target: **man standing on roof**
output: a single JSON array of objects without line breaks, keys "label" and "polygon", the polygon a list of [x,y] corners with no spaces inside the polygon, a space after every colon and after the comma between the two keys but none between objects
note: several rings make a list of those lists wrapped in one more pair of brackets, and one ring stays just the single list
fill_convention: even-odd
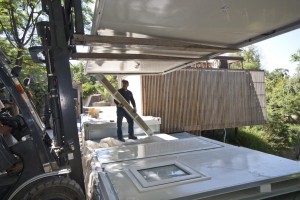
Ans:
[{"label": "man standing on roof", "polygon": [[[118,140],[125,142],[122,131],[122,123],[123,117],[125,117],[128,123],[128,138],[136,140],[137,138],[138,137],[134,136],[134,132],[133,125],[134,127],[134,122],[130,115],[123,109],[123,105],[118,102],[115,99],[114,101],[117,106],[117,132]],[[122,88],[121,88],[117,91],[125,98],[127,102],[132,104],[134,108],[134,112],[136,112],[136,107],[135,100],[134,100],[132,92],[128,90],[127,89],[129,85],[129,82],[126,80],[122,80]]]}]

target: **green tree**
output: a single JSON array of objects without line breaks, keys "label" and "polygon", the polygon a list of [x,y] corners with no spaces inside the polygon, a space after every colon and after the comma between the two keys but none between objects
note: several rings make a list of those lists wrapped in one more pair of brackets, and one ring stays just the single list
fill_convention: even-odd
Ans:
[{"label": "green tree", "polygon": [[45,68],[40,65],[33,62],[31,58],[27,49],[30,46],[38,44],[39,41],[35,35],[36,33],[36,23],[43,14],[39,5],[41,1],[25,0],[27,1],[7,0],[1,0],[0,3],[1,10],[0,27],[0,43],[1,47],[4,51],[9,57],[13,64],[22,66],[22,72],[20,78],[21,81],[28,77],[32,79],[30,88],[33,95],[32,98],[36,106],[37,110],[41,113],[43,109],[44,95],[46,91],[47,87],[47,81]]},{"label": "green tree", "polygon": [[[8,55],[10,59],[15,65],[19,65],[23,67],[21,76],[21,80],[27,77],[31,77],[32,79],[31,89],[33,94],[33,100],[40,113],[43,110],[44,94],[47,90],[47,81],[45,68],[40,65],[33,62],[27,49],[28,47],[38,45],[40,42],[36,34],[36,22],[41,18],[45,19],[47,18],[43,13],[41,7],[41,0],[28,0],[24,1],[12,0],[0,0],[0,48]],[[94,3],[94,0],[83,0],[82,3],[83,13],[85,28],[88,32],[91,27],[91,21],[93,13],[91,9],[90,4]]]},{"label": "green tree", "polygon": [[34,33],[35,35],[36,23],[38,20],[42,13],[42,12],[39,6],[40,1],[28,0],[24,1],[12,0],[0,0],[1,13],[0,26],[0,32],[6,36],[5,40],[8,40],[10,44],[10,48],[16,49],[16,56],[10,55],[14,60],[16,65],[22,65],[27,45],[30,45],[36,42],[33,38]]},{"label": "green tree", "polygon": [[[261,141],[256,141],[260,144],[269,144],[267,145],[258,145],[257,149],[262,151],[275,153],[278,155],[282,155],[286,152],[290,152],[290,148],[300,144],[300,70],[300,65],[293,76],[289,76],[289,71],[286,69],[276,69],[271,72],[266,72],[266,100],[267,122],[265,125],[243,128],[239,131],[244,135],[241,138],[245,141],[241,141],[241,144],[245,144],[256,149],[256,146],[254,142],[250,144],[247,141],[254,141],[256,137]],[[241,52],[241,54],[245,60],[246,66],[259,66],[259,52],[252,49],[249,53]],[[292,61],[295,62],[300,63],[300,50],[291,56]],[[240,69],[240,65],[235,67]]]},{"label": "green tree", "polygon": [[86,34],[90,33],[92,26],[93,13],[92,6],[93,5],[95,4],[95,0],[82,0],[82,7],[83,17],[85,29]]},{"label": "green tree", "polygon": [[[291,77],[288,74],[288,70],[284,69],[276,69],[272,72],[266,73],[266,88],[267,118],[267,124],[263,128],[269,139],[269,142],[273,144],[273,148],[279,153],[289,148],[294,145],[299,144],[300,140],[299,136],[300,132],[299,118],[300,116],[300,72],[298,68],[296,74]],[[297,54],[293,54],[292,58],[296,62],[300,60],[295,59]]]},{"label": "green tree", "polygon": [[[73,81],[75,81],[77,83],[81,83],[83,87],[83,97],[84,99],[93,94],[100,94],[102,95],[105,102],[109,102],[110,100],[110,94],[101,84],[96,81],[95,77],[84,74],[84,63],[80,62],[79,64],[74,65],[73,64],[71,68],[73,75]],[[116,76],[105,76],[116,89],[118,87],[118,83],[117,78]]]},{"label": "green tree", "polygon": [[300,63],[299,64],[300,60],[300,48],[298,51],[294,53],[291,57],[291,60],[294,62],[298,62],[299,65]]},{"label": "green tree", "polygon": [[264,127],[265,132],[268,134],[270,142],[275,145],[272,147],[278,152],[289,146],[288,127],[286,123],[284,110],[285,98],[285,87],[288,80],[288,77],[285,76],[285,70],[276,70],[273,72],[267,73],[266,80],[266,92],[267,114],[267,123]]},{"label": "green tree", "polygon": [[[259,138],[260,142],[264,141],[263,143],[269,145],[258,146],[260,150],[270,153],[270,146],[273,154],[284,155],[284,152],[289,152],[292,147],[300,144],[300,139],[299,135],[300,131],[299,119],[300,113],[300,90],[299,92],[300,84],[298,75],[291,77],[288,74],[288,70],[284,69],[276,69],[271,72],[266,72],[266,100],[267,122],[265,125],[243,128],[240,130],[242,134],[246,134],[243,139],[249,140],[252,137]],[[252,143],[250,147],[256,147]],[[262,147],[266,147],[266,149],[262,149]]]},{"label": "green tree", "polygon": [[249,69],[256,70],[261,68],[260,55],[260,54],[256,46],[251,45],[243,49],[242,50],[242,51],[231,55],[234,56],[238,56],[243,57],[244,60],[243,63],[237,62],[238,63],[233,63],[231,66],[232,69]]},{"label": "green tree", "polygon": [[[31,82],[30,89],[32,94],[33,94],[32,98],[35,105],[39,113],[43,112],[44,96],[45,92],[46,94],[47,88],[47,82],[46,71],[44,67],[38,64],[33,62],[28,52],[24,50],[24,53],[22,57],[22,71],[19,78],[21,82],[26,78],[31,78]],[[16,55],[18,50],[16,48],[12,47],[10,43],[6,40],[2,39],[0,39],[0,48],[5,50],[4,51],[9,57],[12,62],[15,63],[17,62],[15,56]]]}]

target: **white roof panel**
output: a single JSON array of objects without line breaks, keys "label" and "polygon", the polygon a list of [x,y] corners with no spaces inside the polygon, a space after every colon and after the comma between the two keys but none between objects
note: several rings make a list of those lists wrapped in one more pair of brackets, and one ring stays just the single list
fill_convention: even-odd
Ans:
[{"label": "white roof panel", "polygon": [[[217,45],[223,47],[240,47],[298,28],[300,23],[300,0],[294,0],[211,0],[111,0],[97,0],[95,10],[92,33],[95,34],[117,35],[131,37],[135,34],[141,34],[145,37],[154,37],[187,41],[210,45]],[[161,49],[153,49],[153,51],[147,50],[146,53],[157,54],[161,54]],[[199,54],[199,58],[212,54],[210,51],[203,54]],[[164,67],[160,68],[163,69],[155,71],[159,73],[163,72]],[[152,61],[146,61],[151,66],[157,63],[150,64]],[[92,49],[92,52],[97,52],[97,50]],[[107,30],[111,30],[108,34]]]},{"label": "white roof panel", "polygon": [[89,61],[87,66],[86,67],[86,72],[90,74],[95,74],[99,73],[108,74],[149,74],[166,73],[178,67],[179,65],[184,64],[184,62],[168,61]]}]

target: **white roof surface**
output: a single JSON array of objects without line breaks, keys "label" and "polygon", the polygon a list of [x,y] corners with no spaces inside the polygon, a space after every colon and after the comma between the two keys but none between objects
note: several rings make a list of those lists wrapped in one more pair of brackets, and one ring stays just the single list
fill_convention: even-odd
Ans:
[{"label": "white roof surface", "polygon": [[[209,45],[216,45],[222,47],[239,48],[250,44],[300,27],[300,0],[294,0],[198,0],[97,0],[95,8],[95,13],[93,23],[92,33],[102,35],[116,35],[130,37],[150,37],[170,39],[185,41]],[[188,61],[170,61],[166,62],[156,61],[101,61],[90,61],[86,69],[88,73],[161,73],[169,71],[174,68],[181,66]],[[97,47],[91,48],[91,52],[96,53],[110,52],[111,53],[130,53],[158,55],[177,55],[199,57],[210,56],[216,54],[211,52],[204,52],[195,54],[194,52],[170,52],[157,48],[149,49],[134,48],[126,46],[113,46]]]}]

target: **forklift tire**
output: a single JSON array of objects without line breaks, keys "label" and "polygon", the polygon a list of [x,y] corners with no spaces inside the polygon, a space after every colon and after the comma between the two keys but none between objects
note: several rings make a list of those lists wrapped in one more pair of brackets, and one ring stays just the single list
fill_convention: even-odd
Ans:
[{"label": "forklift tire", "polygon": [[34,185],[30,190],[24,197],[23,200],[84,200],[85,196],[81,188],[75,181],[65,177],[53,177],[41,181]]}]

